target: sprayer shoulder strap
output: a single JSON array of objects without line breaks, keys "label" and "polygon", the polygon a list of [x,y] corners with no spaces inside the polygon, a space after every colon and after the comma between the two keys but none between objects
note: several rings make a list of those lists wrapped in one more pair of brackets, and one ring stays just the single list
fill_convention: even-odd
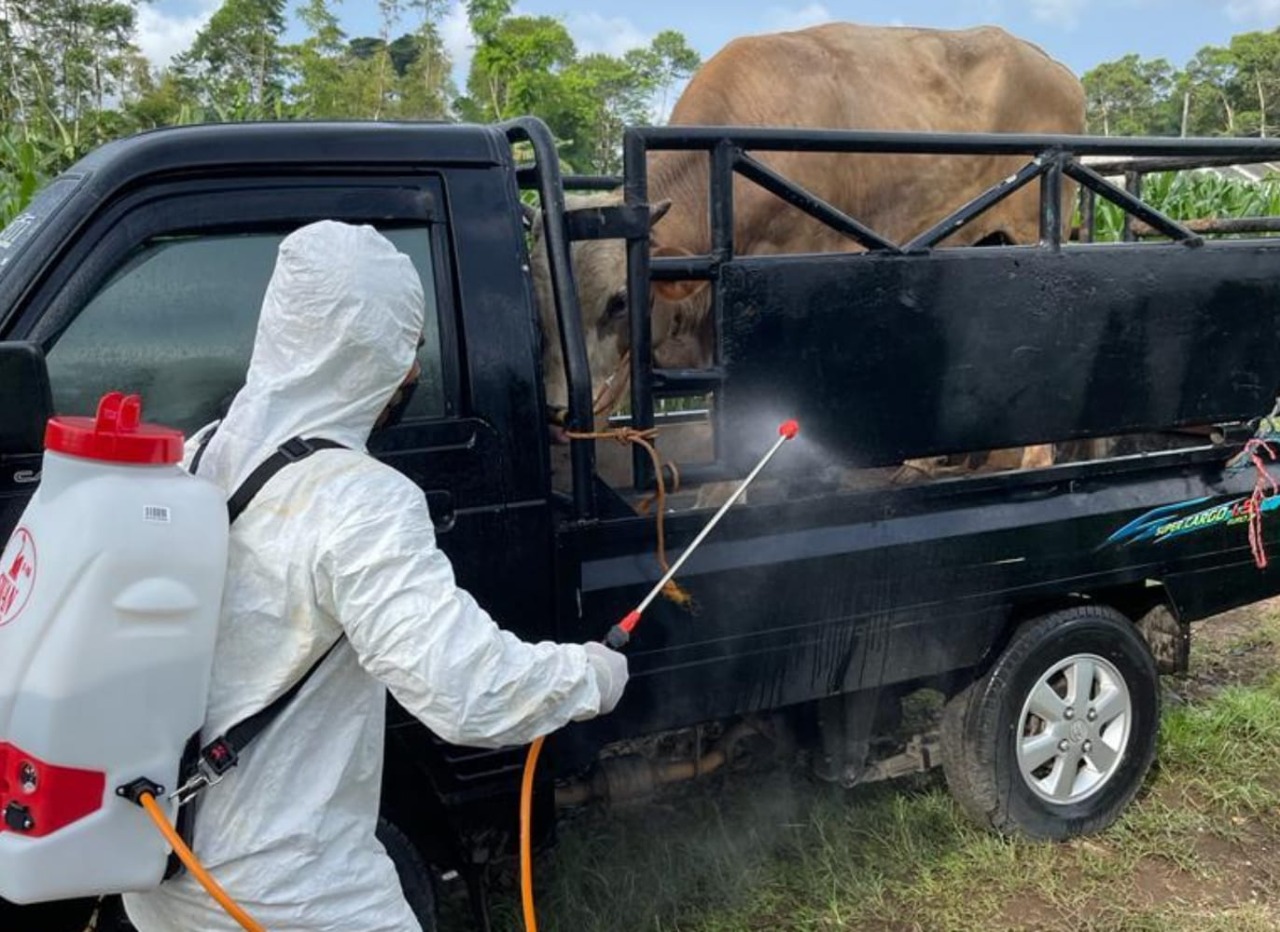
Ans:
[{"label": "sprayer shoulder strap", "polygon": [[[291,687],[262,709],[232,727],[200,748],[202,763],[218,777],[237,765],[239,755],[287,706],[344,638],[340,636]],[[252,471],[228,501],[229,520],[233,524],[272,477],[287,466],[324,449],[347,448],[342,444],[321,438],[305,439],[295,437],[280,445],[274,453]],[[198,469],[199,459],[215,431],[211,431],[203,440],[192,463],[192,472]]]}]

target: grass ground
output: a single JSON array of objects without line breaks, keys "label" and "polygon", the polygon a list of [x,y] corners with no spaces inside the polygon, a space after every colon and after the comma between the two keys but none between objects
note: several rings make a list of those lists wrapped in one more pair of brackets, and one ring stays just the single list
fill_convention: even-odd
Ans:
[{"label": "grass ground", "polygon": [[[1280,607],[1278,601],[1195,625],[1190,674],[1165,681],[1165,712],[1158,762],[1142,794],[1120,822],[1101,835],[1060,844],[1040,844],[994,836],[970,824],[948,796],[940,773],[847,791],[815,782],[798,769],[726,775],[632,811],[587,811],[565,821],[557,848],[537,862],[540,923],[545,932],[714,932],[874,930],[1161,930],[1206,932],[1280,929]],[[495,928],[520,929],[514,891],[500,889],[495,905]]]}]

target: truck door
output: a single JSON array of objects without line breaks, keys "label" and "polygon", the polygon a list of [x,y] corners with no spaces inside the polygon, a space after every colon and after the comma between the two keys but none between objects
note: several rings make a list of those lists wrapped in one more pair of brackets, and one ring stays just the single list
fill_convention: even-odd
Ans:
[{"label": "truck door", "polygon": [[[321,218],[375,225],[412,259],[421,277],[427,302],[421,382],[400,427],[388,432],[385,456],[423,487],[445,551],[485,553],[487,528],[481,517],[486,507],[500,507],[503,484],[484,480],[503,458],[493,454],[498,438],[460,410],[458,343],[450,255],[440,179],[429,177],[213,180],[152,187],[109,205],[88,223],[57,267],[18,315],[7,339],[32,339],[46,351],[56,413],[91,414],[104,391],[140,392],[146,419],[182,429],[188,436],[219,417],[243,381],[253,343],[259,308],[282,238],[298,227]],[[0,478],[1,540],[10,533],[21,503],[35,487],[38,458],[6,465]]]}]

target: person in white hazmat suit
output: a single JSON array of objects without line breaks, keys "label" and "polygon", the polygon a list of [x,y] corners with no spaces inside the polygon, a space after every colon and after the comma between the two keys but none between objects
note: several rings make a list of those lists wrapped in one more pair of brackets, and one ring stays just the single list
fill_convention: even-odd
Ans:
[{"label": "person in white hazmat suit", "polygon": [[[412,481],[365,453],[366,438],[413,378],[425,311],[421,282],[409,259],[373,228],[325,221],[300,228],[284,240],[265,296],[247,379],[203,454],[197,472],[230,493],[282,443],[295,436],[333,440],[351,449],[323,449],[275,474],[233,526],[205,729],[209,737],[254,713],[291,687],[343,633],[346,637],[228,775],[200,797],[194,836],[194,852],[234,899],[271,932],[408,932],[421,929],[400,890],[394,866],[375,836],[382,768],[386,690],[442,739],[468,746],[520,745],[563,725],[613,710],[628,676],[624,657],[599,645],[530,644],[503,630],[457,585],[446,556],[437,548],[425,498]],[[124,896],[125,911],[140,932],[215,932],[239,928],[187,872],[150,892]]]}]

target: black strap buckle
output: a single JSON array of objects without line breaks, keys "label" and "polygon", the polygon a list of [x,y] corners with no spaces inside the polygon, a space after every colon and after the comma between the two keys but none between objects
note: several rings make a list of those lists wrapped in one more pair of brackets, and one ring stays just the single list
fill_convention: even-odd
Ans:
[{"label": "black strap buckle", "polygon": [[219,736],[202,748],[194,770],[180,787],[170,795],[170,799],[184,804],[204,790],[221,782],[225,774],[238,764],[238,753],[232,744],[224,737]]},{"label": "black strap buckle", "polygon": [[220,777],[238,764],[238,755],[234,747],[223,737],[218,737],[201,749],[201,757],[203,762],[214,775]]},{"label": "black strap buckle", "polygon": [[278,451],[289,463],[296,462],[309,456],[317,450],[307,441],[299,437],[293,437],[279,446]]}]

